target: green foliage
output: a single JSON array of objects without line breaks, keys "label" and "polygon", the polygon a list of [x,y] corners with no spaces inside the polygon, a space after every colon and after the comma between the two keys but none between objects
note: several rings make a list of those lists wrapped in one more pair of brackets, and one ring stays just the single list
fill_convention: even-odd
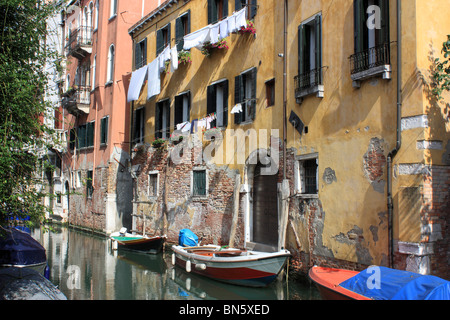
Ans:
[{"label": "green foliage", "polygon": [[450,60],[449,62],[450,56],[450,35],[447,36],[447,41],[443,43],[442,53],[444,58],[442,62],[440,58],[436,58],[434,61],[435,66],[432,74],[433,86],[432,93],[436,96],[439,101],[443,99],[442,95],[444,91],[450,91]]},{"label": "green foliage", "polygon": [[[46,91],[47,79],[44,68],[46,62],[53,60],[56,56],[45,46],[46,28],[46,22],[56,9],[53,4],[45,4],[39,0],[0,0],[0,146],[0,225],[3,225],[10,215],[18,217],[30,216],[32,221],[41,221],[46,210],[42,202],[44,194],[35,187],[40,182],[38,174],[39,165],[37,151],[41,148],[46,148],[44,135],[53,133],[40,119],[47,109],[48,105],[44,101],[43,96]],[[50,170],[49,165],[45,164],[43,170]]]}]

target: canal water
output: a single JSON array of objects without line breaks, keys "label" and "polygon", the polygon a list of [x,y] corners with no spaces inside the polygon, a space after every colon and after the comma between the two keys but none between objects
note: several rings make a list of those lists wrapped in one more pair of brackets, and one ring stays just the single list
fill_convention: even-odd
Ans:
[{"label": "canal water", "polygon": [[182,269],[172,266],[170,246],[166,246],[165,252],[155,255],[151,255],[120,250],[116,251],[111,250],[110,241],[104,237],[63,227],[55,226],[53,231],[44,232],[40,229],[34,229],[31,235],[45,247],[50,271],[50,280],[71,300],[230,300],[320,300],[320,296],[314,286],[293,281],[286,282],[284,277],[276,281],[266,288],[250,288],[226,284],[189,273]]}]

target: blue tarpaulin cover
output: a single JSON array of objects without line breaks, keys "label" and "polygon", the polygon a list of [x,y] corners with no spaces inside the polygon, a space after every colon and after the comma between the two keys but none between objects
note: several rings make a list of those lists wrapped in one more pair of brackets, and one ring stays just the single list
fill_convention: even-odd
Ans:
[{"label": "blue tarpaulin cover", "polygon": [[198,244],[198,238],[191,230],[187,229],[182,229],[179,234],[179,245],[182,246],[186,247],[197,246]]},{"label": "blue tarpaulin cover", "polygon": [[341,283],[340,286],[364,296],[377,300],[450,300],[450,282],[434,276],[424,275],[406,271],[392,269],[384,267],[371,267],[351,278]]},{"label": "blue tarpaulin cover", "polygon": [[7,229],[6,234],[3,232],[0,236],[0,265],[31,265],[46,262],[46,257],[45,248],[40,243],[34,239],[27,233],[26,233],[13,228]]}]

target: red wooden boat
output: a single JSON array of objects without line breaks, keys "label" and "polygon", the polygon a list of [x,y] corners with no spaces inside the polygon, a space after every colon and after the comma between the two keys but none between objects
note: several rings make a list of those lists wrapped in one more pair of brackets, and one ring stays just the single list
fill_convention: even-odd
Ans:
[{"label": "red wooden boat", "polygon": [[354,271],[341,269],[337,269],[322,267],[315,266],[310,269],[309,274],[310,279],[315,283],[321,295],[324,300],[372,300],[369,298],[361,295],[352,291],[346,289],[340,286],[341,283],[353,277],[359,273],[358,271]]}]

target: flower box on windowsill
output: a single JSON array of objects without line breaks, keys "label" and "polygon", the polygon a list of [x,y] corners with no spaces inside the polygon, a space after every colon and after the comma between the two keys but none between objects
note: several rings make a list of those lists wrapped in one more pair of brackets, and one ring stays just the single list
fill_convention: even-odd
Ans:
[{"label": "flower box on windowsill", "polygon": [[212,43],[207,43],[203,46],[201,51],[203,55],[208,56],[206,57],[211,56],[212,52],[217,49],[229,49],[226,39],[221,39],[216,43],[210,44]]},{"label": "flower box on windowsill", "polygon": [[242,35],[245,34],[256,34],[256,29],[254,25],[253,21],[251,21],[247,20],[247,26],[246,28],[242,27],[241,28],[238,32]]},{"label": "flower box on windowsill", "polygon": [[152,147],[157,149],[161,149],[165,144],[166,140],[164,139],[157,139],[152,142]]}]

